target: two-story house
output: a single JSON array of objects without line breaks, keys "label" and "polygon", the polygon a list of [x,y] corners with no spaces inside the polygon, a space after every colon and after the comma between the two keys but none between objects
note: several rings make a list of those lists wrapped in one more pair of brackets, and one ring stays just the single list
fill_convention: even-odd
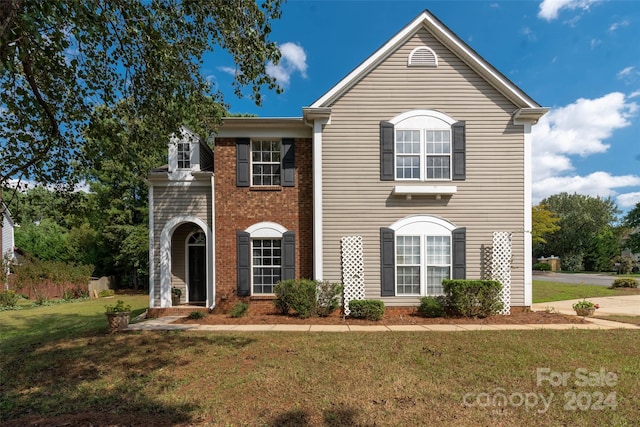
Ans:
[{"label": "two-story house", "polygon": [[531,127],[547,111],[499,72],[426,10],[309,107],[304,107],[300,118],[227,118],[215,138],[213,150],[188,131],[170,142],[169,167],[150,172],[150,307],[156,309],[171,307],[170,287],[183,288],[182,303],[214,306],[245,300],[258,307],[270,307],[275,283],[282,279],[299,277],[350,283],[360,297],[383,300],[387,306],[416,306],[420,296],[441,294],[444,278],[479,278],[492,276],[491,259],[496,233],[508,238],[509,306],[520,307],[531,306]]}]

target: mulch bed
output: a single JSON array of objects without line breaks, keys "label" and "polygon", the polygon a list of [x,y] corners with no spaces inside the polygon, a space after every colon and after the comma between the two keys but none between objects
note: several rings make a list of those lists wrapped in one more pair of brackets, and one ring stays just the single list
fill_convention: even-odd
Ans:
[{"label": "mulch bed", "polygon": [[347,325],[420,325],[443,324],[583,324],[587,322],[581,317],[540,311],[536,312],[518,312],[508,315],[497,315],[484,318],[453,317],[433,318],[426,318],[413,314],[385,314],[381,321],[371,321],[362,319],[344,318],[337,314],[327,317],[320,317],[304,319],[289,315],[283,315],[278,313],[268,314],[249,314],[240,318],[233,318],[226,314],[209,314],[205,317],[198,319],[189,319],[185,317],[179,319],[173,323],[186,324],[215,325],[274,324]]}]

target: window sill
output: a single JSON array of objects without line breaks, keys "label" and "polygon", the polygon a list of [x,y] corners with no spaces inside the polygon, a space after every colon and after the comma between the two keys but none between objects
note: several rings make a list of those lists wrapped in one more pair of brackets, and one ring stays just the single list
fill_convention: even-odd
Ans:
[{"label": "window sill", "polygon": [[282,187],[280,186],[251,186],[250,189],[250,191],[282,191]]},{"label": "window sill", "polygon": [[276,295],[252,295],[250,298],[251,301],[267,301],[274,300],[276,299]]},{"label": "window sill", "polygon": [[457,192],[457,186],[445,185],[398,185],[394,187],[393,194],[400,196],[405,196],[407,200],[411,200],[412,196],[434,196],[438,201],[443,196],[451,196]]}]

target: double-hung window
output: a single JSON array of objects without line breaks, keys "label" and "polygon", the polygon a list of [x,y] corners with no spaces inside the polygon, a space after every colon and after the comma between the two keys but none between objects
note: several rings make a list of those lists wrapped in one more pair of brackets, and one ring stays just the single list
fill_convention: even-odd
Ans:
[{"label": "double-hung window", "polygon": [[252,272],[253,294],[273,294],[275,285],[281,280],[282,260],[282,239],[252,239]]},{"label": "double-hung window", "polygon": [[451,180],[451,130],[425,129],[395,129],[395,136],[395,175],[397,180]]},{"label": "double-hung window", "polygon": [[397,235],[396,240],[396,295],[437,295],[443,293],[442,281],[451,277],[451,236],[407,235]]},{"label": "double-hung window", "polygon": [[281,186],[281,141],[271,140],[253,140],[251,144],[251,156],[252,186]]},{"label": "double-hung window", "polygon": [[414,181],[418,182],[439,181],[466,181],[466,121],[459,121],[441,112],[433,110],[412,110],[401,114],[388,121],[380,121],[380,181]]},{"label": "double-hung window", "polygon": [[191,161],[190,157],[191,153],[190,147],[192,145],[188,142],[177,142],[177,165],[178,169],[187,169],[191,168]]}]

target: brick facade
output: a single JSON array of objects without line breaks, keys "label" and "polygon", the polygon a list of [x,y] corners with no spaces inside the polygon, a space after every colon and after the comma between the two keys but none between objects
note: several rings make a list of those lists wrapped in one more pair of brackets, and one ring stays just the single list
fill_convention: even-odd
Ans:
[{"label": "brick facade", "polygon": [[259,307],[267,311],[273,306],[269,301],[265,301],[265,297],[245,297],[241,298],[237,296],[237,265],[236,232],[260,222],[274,222],[296,233],[295,249],[296,247],[295,262],[296,278],[313,278],[313,229],[312,144],[310,138],[296,138],[294,143],[295,147],[295,187],[275,187],[266,189],[253,187],[236,187],[236,140],[232,138],[216,138],[214,151],[215,195],[215,215],[216,295],[216,305],[231,308],[236,301],[252,301],[252,310]]}]

